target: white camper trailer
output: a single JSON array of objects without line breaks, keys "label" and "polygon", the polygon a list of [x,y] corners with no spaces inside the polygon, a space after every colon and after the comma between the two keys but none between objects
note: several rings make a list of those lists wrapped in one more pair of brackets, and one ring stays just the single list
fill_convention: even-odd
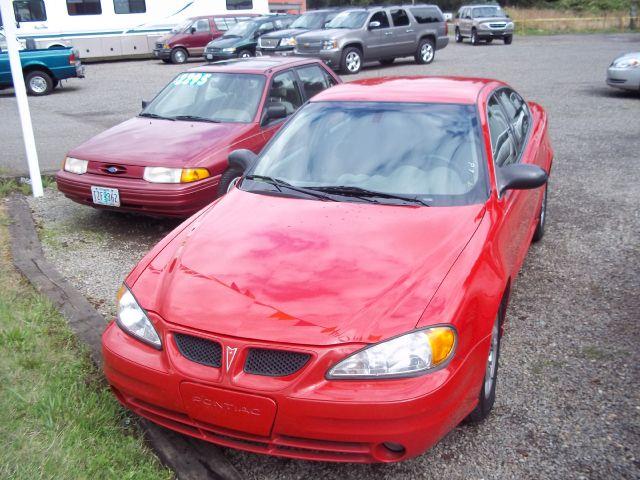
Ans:
[{"label": "white camper trailer", "polygon": [[269,13],[268,0],[13,0],[15,18],[19,25],[19,39],[33,39],[37,48],[54,48],[62,46],[74,46],[83,59],[100,59],[114,57],[150,56],[157,38],[192,16],[223,14]]}]

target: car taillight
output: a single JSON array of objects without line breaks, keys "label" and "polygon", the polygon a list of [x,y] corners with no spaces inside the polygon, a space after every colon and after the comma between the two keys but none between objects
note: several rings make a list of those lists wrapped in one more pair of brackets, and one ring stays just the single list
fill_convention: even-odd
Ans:
[{"label": "car taillight", "polygon": [[76,57],[74,52],[72,51],[69,57],[69,64],[74,65],[76,61]]}]

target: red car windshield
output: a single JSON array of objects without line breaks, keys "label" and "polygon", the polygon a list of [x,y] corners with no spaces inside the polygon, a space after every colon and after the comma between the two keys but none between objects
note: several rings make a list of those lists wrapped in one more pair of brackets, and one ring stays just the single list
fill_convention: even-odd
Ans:
[{"label": "red car windshield", "polygon": [[[418,198],[428,205],[458,205],[482,203],[488,198],[489,189],[475,106],[451,104],[418,104],[382,102],[318,102],[305,105],[266,148],[248,177],[259,181],[261,177],[283,181],[295,187],[333,193],[348,192],[352,202],[359,193],[365,193],[369,199],[374,191],[388,196],[393,194]],[[247,182],[257,187],[256,182]]]},{"label": "red car windshield", "polygon": [[248,123],[253,121],[263,92],[266,79],[262,74],[242,74],[199,72],[181,73],[159,93],[156,98],[144,109],[140,115],[144,116],[177,120],[197,120],[214,122],[237,123]]}]

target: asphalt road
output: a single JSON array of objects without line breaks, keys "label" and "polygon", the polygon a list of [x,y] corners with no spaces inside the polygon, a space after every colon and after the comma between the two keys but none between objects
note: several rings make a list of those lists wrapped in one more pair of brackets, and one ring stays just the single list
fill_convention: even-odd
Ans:
[{"label": "asphalt road", "polygon": [[[433,66],[417,66],[407,61],[385,68],[367,68],[360,76],[443,74],[497,77],[508,82],[528,99],[539,102],[548,110],[556,156],[550,184],[548,222],[545,239],[532,247],[513,293],[503,345],[495,409],[489,420],[478,426],[460,425],[430,451],[413,460],[389,466],[323,464],[277,459],[225,449],[225,455],[247,479],[480,478],[512,479],[640,478],[640,296],[640,215],[640,96],[611,90],[603,84],[606,67],[618,53],[640,49],[640,35],[589,35],[517,38],[508,48],[497,42],[490,46],[452,45],[439,53]],[[132,265],[173,226],[172,222],[96,211],[70,203],[51,189],[43,200],[31,201],[48,258],[106,315],[110,315],[116,289]],[[135,113],[140,99],[149,97],[181,68],[147,61],[90,65],[86,81],[76,81],[50,97],[32,99],[41,157],[55,169],[67,148]],[[13,107],[11,97],[0,97],[2,161],[20,156],[19,140],[11,139],[15,120],[5,112]]]}]

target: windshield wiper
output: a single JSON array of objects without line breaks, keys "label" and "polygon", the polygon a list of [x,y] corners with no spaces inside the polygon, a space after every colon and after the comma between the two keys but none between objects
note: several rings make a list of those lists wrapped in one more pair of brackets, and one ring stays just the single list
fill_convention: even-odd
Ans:
[{"label": "windshield wiper", "polygon": [[211,119],[203,117],[191,115],[178,115],[174,117],[173,118],[173,119],[178,120],[195,121],[204,122],[216,123],[220,123],[220,121],[219,120]]},{"label": "windshield wiper", "polygon": [[162,119],[169,120],[173,121],[174,119],[170,117],[167,117],[152,113],[147,113],[143,112],[139,114],[140,117],[144,117],[158,119]]},{"label": "windshield wiper", "polygon": [[407,196],[399,194],[395,194],[370,190],[354,186],[341,186],[328,186],[308,187],[311,189],[332,194],[357,197],[367,197],[395,199],[416,204],[420,204],[424,206],[430,206],[429,204],[416,196]]},{"label": "windshield wiper", "polygon": [[287,182],[286,181],[268,176],[258,175],[252,175],[245,176],[246,179],[264,182],[275,186],[278,191],[282,193],[282,187],[291,190],[299,192],[316,198],[326,200],[334,201],[336,200],[328,196],[312,190],[306,188],[294,186]]}]

